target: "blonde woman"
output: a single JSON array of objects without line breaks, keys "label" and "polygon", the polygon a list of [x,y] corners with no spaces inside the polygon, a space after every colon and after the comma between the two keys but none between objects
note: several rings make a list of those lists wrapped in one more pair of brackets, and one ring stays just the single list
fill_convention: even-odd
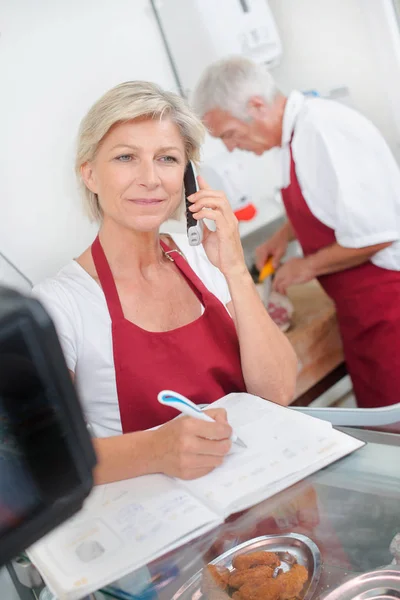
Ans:
[{"label": "blonde woman", "polygon": [[292,398],[296,375],[296,360],[292,348],[265,311],[245,265],[236,219],[224,194],[210,189],[202,178],[198,178],[200,190],[191,197],[191,209],[196,219],[208,218],[216,223],[216,232],[206,230],[202,247],[189,247],[185,234],[164,238],[159,233],[160,226],[180,209],[183,198],[183,176],[188,160],[197,161],[204,133],[203,126],[181,98],[148,82],[126,82],[107,92],[91,109],[82,122],[79,134],[76,168],[90,216],[99,222],[99,234],[91,247],[61,270],[56,276],[35,287],[34,294],[46,305],[55,322],[69,368],[78,388],[87,420],[95,436],[94,441],[99,460],[95,481],[102,483],[157,472],[184,478],[197,478],[219,465],[229,450],[231,430],[223,410],[210,411],[216,422],[209,423],[189,418],[174,419],[176,412],[157,403],[157,393],[163,389],[174,389],[198,403],[209,403],[230,392],[247,391],[281,404],[288,404]]}]

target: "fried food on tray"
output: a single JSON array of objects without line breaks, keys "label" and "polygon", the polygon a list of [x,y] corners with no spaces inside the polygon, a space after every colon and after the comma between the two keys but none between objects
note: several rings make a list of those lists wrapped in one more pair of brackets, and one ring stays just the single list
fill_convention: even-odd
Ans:
[{"label": "fried food on tray", "polygon": [[279,594],[279,600],[290,600],[300,594],[308,578],[308,574],[307,570],[303,565],[295,564],[288,572],[278,575],[275,580],[280,587]]},{"label": "fried food on tray", "polygon": [[235,600],[292,600],[300,594],[308,578],[307,569],[301,565],[295,564],[288,572],[282,573],[275,578],[270,579],[261,584],[250,582],[240,587],[239,594]]},{"label": "fried food on tray", "polygon": [[214,565],[208,565],[203,571],[203,575],[201,587],[202,593],[210,600],[224,600],[230,597],[223,591],[227,589],[230,572],[229,570],[225,568],[220,568]]},{"label": "fried food on tray", "polygon": [[232,562],[233,567],[239,570],[250,569],[256,566],[263,565],[269,566],[274,568],[280,565],[280,560],[276,554],[272,552],[262,551],[259,551],[241,555],[234,558]]},{"label": "fried food on tray", "polygon": [[260,565],[248,569],[238,570],[231,571],[228,582],[229,586],[233,588],[238,589],[247,583],[255,583],[253,584],[263,583],[267,579],[272,577],[274,573],[274,568],[270,566],[264,565]]},{"label": "fried food on tray", "polygon": [[308,571],[304,566],[297,564],[292,556],[286,554],[282,564],[292,564],[290,570],[285,572],[277,567],[281,566],[281,561],[277,554],[265,551],[259,551],[237,556],[232,561],[233,571],[224,568],[209,564],[203,571],[201,590],[207,600],[261,600],[300,600],[303,588],[308,579]]},{"label": "fried food on tray", "polygon": [[248,583],[242,586],[238,592],[235,600],[279,600],[279,592],[278,587],[276,584],[276,579],[270,579],[265,582],[261,584]]},{"label": "fried food on tray", "polygon": [[213,580],[217,585],[220,589],[224,589],[227,587],[230,575],[229,569],[222,567],[218,567],[214,565],[208,565],[207,568],[209,573]]}]

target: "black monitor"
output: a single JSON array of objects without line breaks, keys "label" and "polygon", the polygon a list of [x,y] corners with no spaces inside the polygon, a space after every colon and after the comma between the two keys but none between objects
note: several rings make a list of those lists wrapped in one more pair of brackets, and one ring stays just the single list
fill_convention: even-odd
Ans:
[{"label": "black monitor", "polygon": [[15,291],[0,286],[0,566],[9,560],[77,511],[93,486],[92,470],[95,465],[95,455],[73,384],[52,322],[42,305],[35,299],[26,297]]}]

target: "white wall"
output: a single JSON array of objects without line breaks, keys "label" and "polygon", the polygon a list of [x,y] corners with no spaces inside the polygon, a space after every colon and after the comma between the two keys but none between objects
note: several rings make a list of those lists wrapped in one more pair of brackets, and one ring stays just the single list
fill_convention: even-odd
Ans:
[{"label": "white wall", "polygon": [[400,87],[400,72],[399,61],[395,54],[395,45],[399,38],[396,23],[390,37],[387,6],[392,0],[269,0],[282,37],[283,55],[280,65],[272,71],[285,93],[294,88],[302,90],[315,89],[326,95],[332,88],[344,85],[349,87],[352,104],[375,123],[385,136],[394,153],[398,154],[400,137],[398,125],[400,106],[393,102],[393,81]]},{"label": "white wall", "polygon": [[[73,172],[74,143],[79,121],[92,103],[107,89],[124,80],[141,78],[155,81],[169,89],[175,89],[175,83],[154,17],[148,0],[1,0],[0,5],[0,65],[1,79],[0,112],[0,250],[35,282],[54,272],[89,244],[96,233],[83,214]],[[399,103],[395,94],[388,100],[384,92],[389,79],[400,83],[397,57],[383,68],[382,61],[392,53],[383,8],[390,0],[269,0],[283,40],[283,59],[273,72],[284,90],[316,88],[324,93],[339,85],[348,85],[355,105],[379,126],[393,148],[397,149],[400,118],[394,118]],[[255,203],[262,207],[259,226],[277,214],[277,207],[271,199],[274,187],[279,183],[280,173],[272,153],[259,157],[244,153],[238,153],[247,169]],[[223,150],[222,142],[208,139],[202,156],[208,160]],[[397,32],[394,26],[391,41],[393,47]]]},{"label": "white wall", "polygon": [[0,5],[0,61],[1,83],[0,106],[0,250],[35,282],[54,272],[88,245],[93,238],[95,230],[83,215],[73,173],[74,143],[79,122],[91,104],[106,90],[116,84],[129,79],[147,79],[155,81],[169,89],[174,89],[174,81],[148,0],[1,0]]},{"label": "white wall", "polygon": [[400,7],[399,0],[381,0],[377,2],[373,0],[364,0],[361,4],[370,34],[370,41],[377,59],[381,80],[381,87],[382,95],[386,98],[390,123],[390,130],[385,129],[385,134],[399,163],[400,161],[400,23],[396,14],[394,1],[397,5],[400,18]]}]

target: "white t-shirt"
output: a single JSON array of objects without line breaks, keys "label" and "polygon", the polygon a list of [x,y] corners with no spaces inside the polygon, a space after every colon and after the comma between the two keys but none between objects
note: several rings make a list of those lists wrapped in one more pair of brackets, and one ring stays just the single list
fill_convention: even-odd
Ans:
[{"label": "white t-shirt", "polygon": [[[74,260],[61,269],[55,277],[49,278],[34,287],[33,295],[40,300],[48,311],[54,322],[65,357],[68,368],[75,373],[75,381],[82,404],[86,419],[96,437],[106,437],[122,433],[116,386],[111,331],[111,322],[104,294],[97,282]],[[202,246],[190,247],[185,234],[171,234],[173,240],[183,253],[191,267],[208,289],[226,306],[231,300],[227,283],[221,272],[210,263]]]},{"label": "white t-shirt", "polygon": [[293,134],[292,150],[298,179],[306,203],[316,218],[335,231],[337,242],[344,247],[357,248],[393,241],[392,245],[374,255],[371,260],[376,265],[387,269],[400,270],[400,171],[390,150],[377,128],[361,114],[338,102],[317,98],[308,98],[296,91],[291,93],[286,104],[283,122],[282,151],[284,187],[290,184],[290,161],[289,144]]}]

